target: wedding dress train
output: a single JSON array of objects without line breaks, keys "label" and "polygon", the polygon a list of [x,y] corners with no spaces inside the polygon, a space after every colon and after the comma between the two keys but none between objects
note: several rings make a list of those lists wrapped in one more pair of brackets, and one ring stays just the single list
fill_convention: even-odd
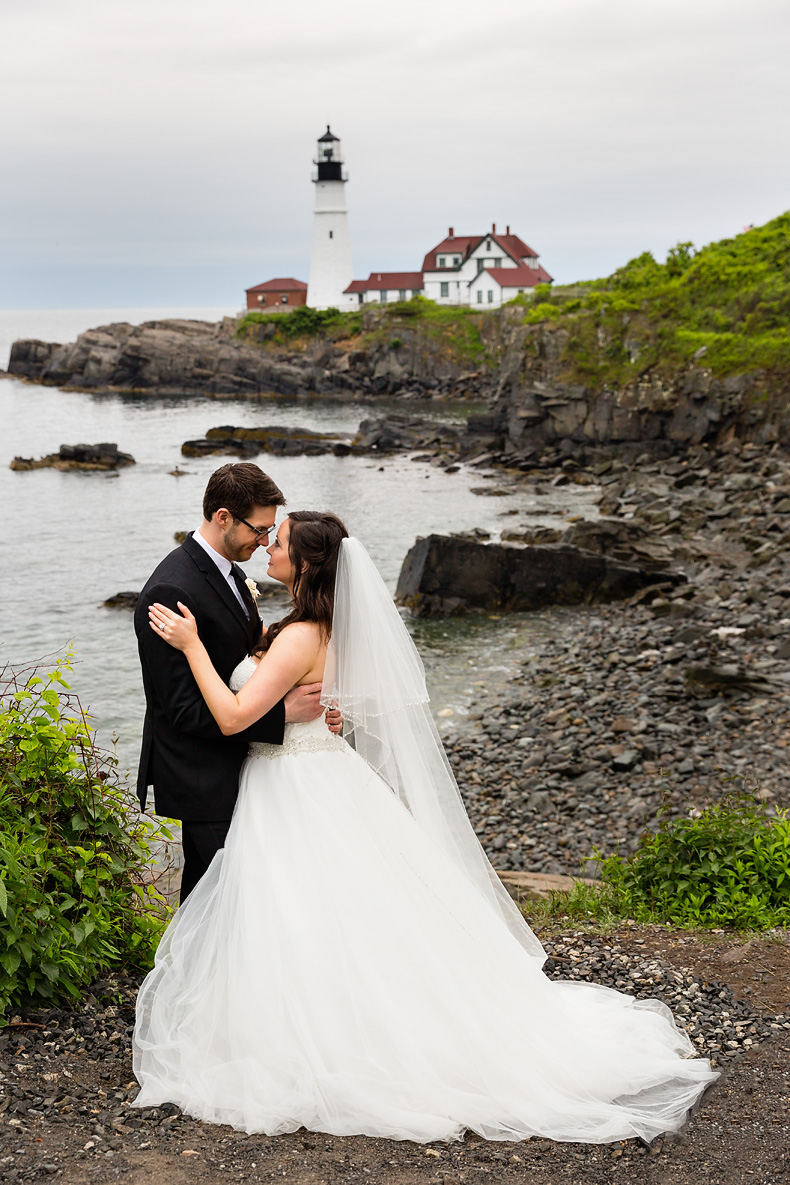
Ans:
[{"label": "wedding dress train", "polygon": [[[425,1141],[460,1138],[468,1128],[491,1140],[518,1140],[537,1135],[559,1140],[600,1143],[676,1130],[715,1074],[658,1001],[640,1001],[598,985],[550,981],[460,867],[437,847],[389,787],[344,740],[330,735],[321,719],[309,725],[287,725],[284,746],[253,745],[242,774],[239,798],[226,845],[166,930],[153,969],[140,988],[133,1065],[141,1087],[135,1106],[175,1102],[190,1116],[269,1135],[299,1129]],[[234,690],[251,675],[255,665],[248,659],[235,672]]]}]

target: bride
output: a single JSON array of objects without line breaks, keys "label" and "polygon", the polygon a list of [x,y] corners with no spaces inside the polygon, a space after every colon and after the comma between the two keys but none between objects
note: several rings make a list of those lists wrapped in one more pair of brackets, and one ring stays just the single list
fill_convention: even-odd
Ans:
[{"label": "bride", "polygon": [[295,512],[281,525],[270,551],[269,573],[292,593],[292,611],[269,628],[259,650],[236,667],[229,689],[214,671],[186,606],[180,615],[153,605],[150,624],[183,653],[223,734],[238,733],[296,684],[324,680],[324,702],[339,704],[348,740],[330,735],[322,721],[287,726],[283,746],[251,745],[227,842],[169,925],[138,999],[133,1055],[141,1108],[172,1101],[193,1117],[255,1133],[275,1134],[299,1129],[423,1141],[458,1139],[468,1128],[491,1140],[549,1139],[601,1143],[677,1130],[715,1074],[676,1026],[667,1007],[587,983],[551,982],[542,974],[543,950],[496,876],[474,835],[429,712],[422,664],[388,592],[364,548],[332,513]]}]

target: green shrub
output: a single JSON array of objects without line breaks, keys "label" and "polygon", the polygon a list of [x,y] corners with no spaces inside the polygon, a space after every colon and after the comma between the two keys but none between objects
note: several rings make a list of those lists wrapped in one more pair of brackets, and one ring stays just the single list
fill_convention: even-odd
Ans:
[{"label": "green shrub", "polygon": [[275,337],[283,340],[315,336],[323,333],[330,327],[338,324],[348,315],[335,308],[320,310],[305,305],[294,308],[291,313],[266,313],[253,311],[246,314],[239,323],[236,330],[237,336],[245,337],[250,327],[260,325],[269,325],[273,327]]},{"label": "green shrub", "polygon": [[85,716],[63,676],[71,668],[69,656],[57,662],[53,671],[22,680],[6,670],[0,682],[0,1018],[10,1005],[80,997],[82,988],[102,970],[119,964],[149,967],[164,923],[163,899],[145,875],[152,859],[151,843],[168,834],[141,817],[117,779],[116,762],[99,754]]},{"label": "green shrub", "polygon": [[756,796],[741,791],[705,809],[696,817],[670,819],[665,809],[661,814],[658,833],[644,836],[637,851],[629,858],[596,856],[604,885],[611,890],[610,898],[621,915],[639,920],[663,920],[684,925],[715,926],[729,925],[750,930],[790,925],[790,819],[785,811],[773,816]]}]

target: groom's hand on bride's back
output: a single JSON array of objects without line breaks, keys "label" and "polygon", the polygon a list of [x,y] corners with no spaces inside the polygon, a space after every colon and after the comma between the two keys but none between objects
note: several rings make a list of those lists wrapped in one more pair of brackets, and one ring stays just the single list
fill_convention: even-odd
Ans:
[{"label": "groom's hand on bride's back", "polygon": [[311,722],[320,716],[323,710],[320,700],[322,686],[321,682],[294,687],[284,698],[285,710],[285,723],[290,724]]},{"label": "groom's hand on bride's back", "polygon": [[[320,702],[320,696],[322,688],[321,682],[294,687],[284,698],[286,723],[308,723],[318,718],[324,710]],[[330,732],[338,734],[342,731],[343,719],[341,713],[336,709],[328,709],[325,715],[325,719]]]}]

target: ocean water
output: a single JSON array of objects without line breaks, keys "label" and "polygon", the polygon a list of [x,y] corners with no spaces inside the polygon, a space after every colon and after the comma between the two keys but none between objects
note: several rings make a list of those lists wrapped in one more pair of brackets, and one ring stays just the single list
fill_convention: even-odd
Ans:
[{"label": "ocean water", "polygon": [[[174,545],[173,533],[197,528],[207,476],[227,458],[184,459],[180,444],[219,424],[274,424],[351,431],[372,412],[370,403],[223,401],[73,393],[7,378],[0,381],[0,494],[5,514],[0,529],[0,664],[26,665],[73,646],[76,660],[72,683],[92,716],[102,745],[115,744],[123,768],[136,765],[144,708],[131,613],[103,608],[102,601],[119,591],[139,590],[156,564]],[[482,526],[496,534],[503,526],[560,525],[571,515],[597,516],[593,489],[567,486],[539,499],[523,494],[491,498],[470,493],[470,486],[495,488],[498,477],[462,469],[453,474],[404,458],[273,457],[264,455],[258,460],[285,492],[290,508],[333,509],[364,542],[393,591],[404,556],[419,535]],[[556,612],[525,615],[486,615],[442,621],[413,621],[409,625],[424,657],[434,709],[444,730],[453,729],[462,720],[479,686],[505,681],[521,659],[556,627]],[[149,310],[0,313],[2,333],[68,341],[79,329],[123,319],[140,321],[189,314],[216,320],[221,310]],[[62,443],[114,441],[138,463],[117,473],[14,472],[7,467],[14,456],[39,456],[57,450]],[[285,599],[275,590],[262,601],[262,615],[272,621],[284,613]],[[266,555],[261,550],[246,567],[251,577],[273,589],[265,574]],[[431,413],[457,419],[465,410],[455,407]],[[170,476],[177,464],[185,476]],[[376,410],[394,407],[377,402]]]}]

